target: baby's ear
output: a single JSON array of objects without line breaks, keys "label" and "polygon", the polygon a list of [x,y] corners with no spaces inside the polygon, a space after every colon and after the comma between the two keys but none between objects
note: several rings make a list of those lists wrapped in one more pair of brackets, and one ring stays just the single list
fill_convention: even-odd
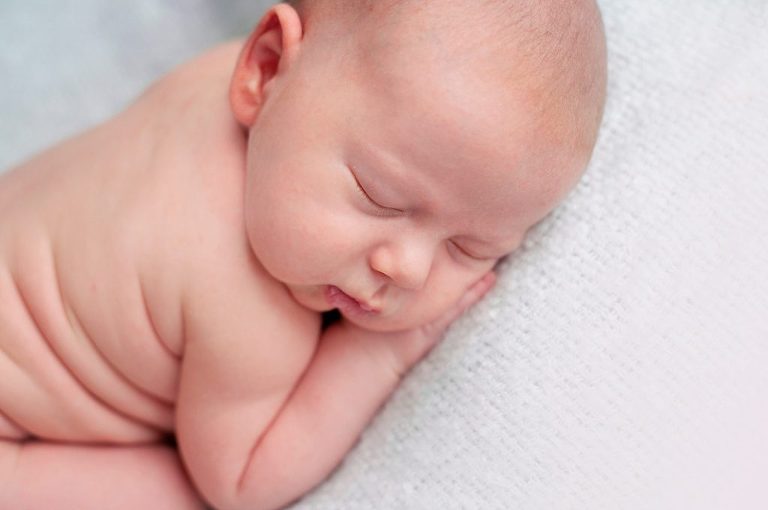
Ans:
[{"label": "baby's ear", "polygon": [[269,89],[275,78],[287,72],[294,63],[302,37],[302,27],[300,18],[294,7],[281,3],[271,7],[264,15],[246,42],[241,52],[231,80],[229,95],[231,109],[239,123],[246,127],[251,127],[257,117]]}]

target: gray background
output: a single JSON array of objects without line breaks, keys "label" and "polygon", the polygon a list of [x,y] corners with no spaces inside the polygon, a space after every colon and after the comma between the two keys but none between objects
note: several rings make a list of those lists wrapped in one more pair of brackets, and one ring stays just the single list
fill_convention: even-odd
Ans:
[{"label": "gray background", "polygon": [[270,2],[255,0],[113,0],[0,0],[0,170],[61,139],[112,115],[133,99],[158,76],[217,43],[247,34]]}]

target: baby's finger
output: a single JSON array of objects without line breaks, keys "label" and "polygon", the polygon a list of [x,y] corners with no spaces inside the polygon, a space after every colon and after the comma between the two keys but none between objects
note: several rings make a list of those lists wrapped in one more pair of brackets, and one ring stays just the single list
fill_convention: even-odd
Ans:
[{"label": "baby's finger", "polygon": [[490,271],[468,289],[456,305],[455,310],[458,312],[456,317],[462,314],[462,313],[477,302],[494,286],[496,280],[496,276],[494,272]]},{"label": "baby's finger", "polygon": [[494,286],[496,279],[496,274],[492,271],[485,275],[471,286],[453,307],[440,317],[427,326],[431,332],[441,332],[445,329],[468,309],[477,302]]}]

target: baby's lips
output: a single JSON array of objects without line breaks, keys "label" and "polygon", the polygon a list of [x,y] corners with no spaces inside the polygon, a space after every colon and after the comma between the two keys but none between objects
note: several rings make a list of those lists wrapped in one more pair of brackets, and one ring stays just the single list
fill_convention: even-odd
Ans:
[{"label": "baby's lips", "polygon": [[358,304],[364,311],[371,312],[378,312],[378,310],[373,307],[370,306],[363,302],[358,302]]},{"label": "baby's lips", "polygon": [[378,314],[379,310],[363,302],[358,301],[354,298],[335,286],[331,285],[326,288],[326,297],[330,305],[351,313],[357,311],[371,315]]}]

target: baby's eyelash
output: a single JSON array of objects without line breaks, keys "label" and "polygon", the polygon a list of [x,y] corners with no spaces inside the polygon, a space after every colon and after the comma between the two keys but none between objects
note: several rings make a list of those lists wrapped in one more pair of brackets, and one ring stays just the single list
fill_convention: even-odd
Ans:
[{"label": "baby's eyelash", "polygon": [[392,208],[383,206],[372,199],[365,190],[357,178],[354,172],[350,168],[350,172],[354,179],[358,191],[364,199],[377,208],[377,216],[390,216],[394,214],[398,214],[402,212],[402,211]]},{"label": "baby's eyelash", "polygon": [[457,243],[453,241],[450,241],[451,244],[466,257],[479,262],[486,262],[494,259],[484,257],[480,257],[473,255],[469,253]]},{"label": "baby's eyelash", "polygon": [[361,195],[369,202],[379,208],[384,209],[385,209],[385,207],[379,204],[372,199],[365,190],[359,182],[355,176],[355,180],[356,186]]}]

